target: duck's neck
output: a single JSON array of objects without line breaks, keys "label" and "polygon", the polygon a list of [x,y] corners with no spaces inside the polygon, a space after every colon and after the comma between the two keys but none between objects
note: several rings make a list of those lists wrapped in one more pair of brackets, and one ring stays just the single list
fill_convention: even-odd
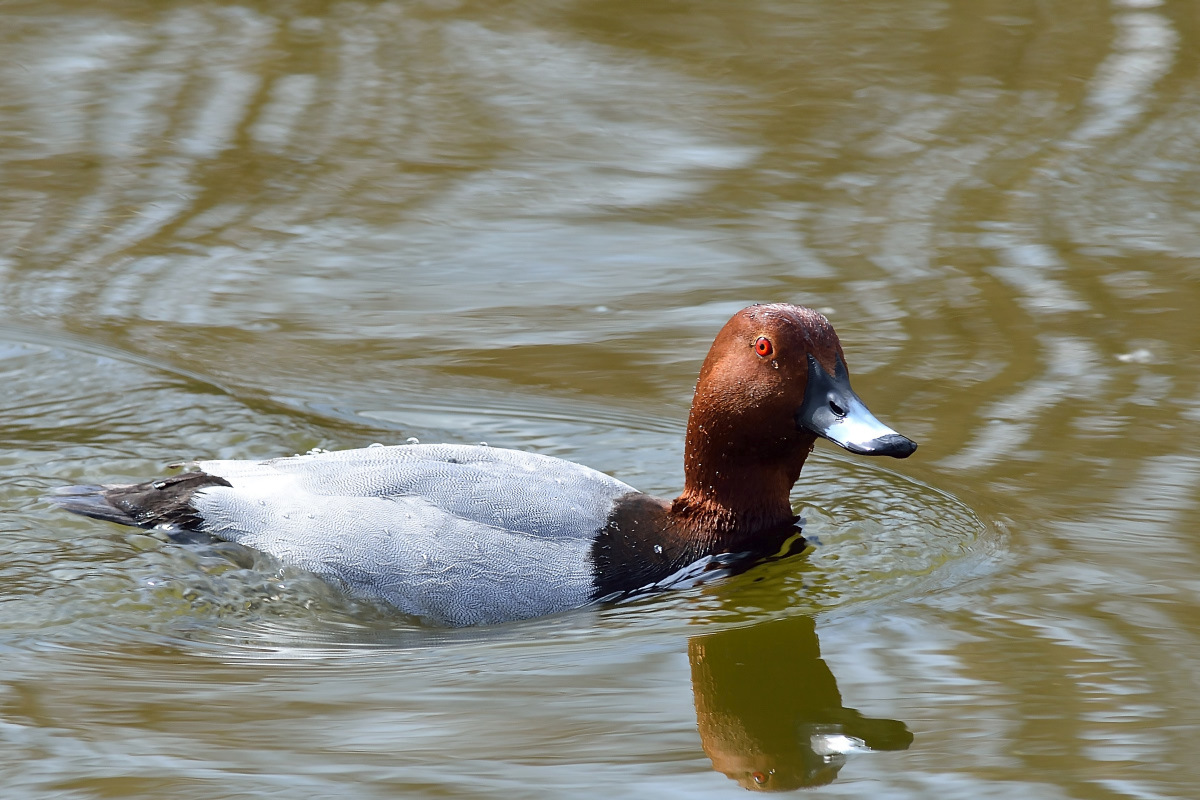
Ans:
[{"label": "duck's neck", "polygon": [[714,446],[722,440],[701,430],[694,431],[689,427],[684,490],[672,503],[669,513],[675,524],[683,529],[692,531],[696,538],[706,540],[709,548],[732,551],[761,549],[762,538],[792,524],[795,518],[791,506],[790,493],[815,442],[815,436],[801,432],[785,441],[759,442],[753,447],[736,450]]},{"label": "duck's neck", "polygon": [[[796,533],[789,493],[816,438],[802,433],[766,447],[760,441],[751,452],[741,449],[739,457],[708,447],[712,428],[689,430],[684,490],[672,503],[634,491],[619,500],[593,545],[596,598],[642,590],[664,580],[702,558],[725,553],[762,557],[773,554]],[[751,558],[741,560],[745,566],[754,562]]]}]

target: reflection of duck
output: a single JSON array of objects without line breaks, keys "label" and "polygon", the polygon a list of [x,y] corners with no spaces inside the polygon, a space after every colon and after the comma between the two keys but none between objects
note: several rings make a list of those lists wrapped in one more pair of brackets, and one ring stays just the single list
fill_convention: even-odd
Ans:
[{"label": "reflection of duck", "polygon": [[701,743],[716,769],[750,790],[777,791],[831,783],[845,762],[844,753],[851,749],[906,750],[914,737],[902,721],[865,717],[855,709],[845,708],[833,674],[821,657],[813,617],[801,616],[690,638],[688,649]]}]

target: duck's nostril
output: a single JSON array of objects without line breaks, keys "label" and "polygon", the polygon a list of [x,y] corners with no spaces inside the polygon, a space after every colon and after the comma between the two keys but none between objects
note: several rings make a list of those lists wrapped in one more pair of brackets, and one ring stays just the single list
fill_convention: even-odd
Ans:
[{"label": "duck's nostril", "polygon": [[847,411],[834,400],[829,400],[829,409],[839,418],[846,416]]}]

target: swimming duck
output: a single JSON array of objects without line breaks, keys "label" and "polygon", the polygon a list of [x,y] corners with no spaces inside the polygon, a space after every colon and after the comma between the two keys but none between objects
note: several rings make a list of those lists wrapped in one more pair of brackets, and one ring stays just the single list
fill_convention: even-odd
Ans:
[{"label": "swimming duck", "polygon": [[647,495],[610,476],[565,460],[510,449],[452,444],[381,446],[270,459],[198,461],[192,471],[138,484],[72,486],[60,490],[52,500],[69,511],[126,525],[196,531],[266,552],[283,562],[317,574],[355,596],[380,601],[435,624],[462,626],[529,618],[669,585],[673,578],[715,564],[749,563],[775,553],[797,531],[789,494],[819,436],[857,454],[908,457],[918,445],[879,422],[852,390],[841,345],[829,321],[817,311],[792,305],[772,304],[743,308],[720,330],[700,370],[685,436],[685,487],[673,501]]}]

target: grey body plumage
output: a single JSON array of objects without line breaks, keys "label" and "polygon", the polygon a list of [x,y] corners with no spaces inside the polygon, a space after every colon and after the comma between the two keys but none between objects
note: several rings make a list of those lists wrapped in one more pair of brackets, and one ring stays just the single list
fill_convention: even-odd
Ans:
[{"label": "grey body plumage", "polygon": [[[198,470],[230,484],[202,486],[188,499],[201,521],[194,527],[222,539],[262,550],[283,562],[316,573],[360,597],[384,602],[438,624],[469,625],[532,617],[585,605],[593,599],[595,590],[591,550],[596,533],[604,527],[615,500],[636,490],[602,473],[564,460],[519,451],[467,445],[404,445],[310,454],[264,461],[200,461]],[[84,494],[67,492],[63,506],[101,517],[82,507]]]}]

